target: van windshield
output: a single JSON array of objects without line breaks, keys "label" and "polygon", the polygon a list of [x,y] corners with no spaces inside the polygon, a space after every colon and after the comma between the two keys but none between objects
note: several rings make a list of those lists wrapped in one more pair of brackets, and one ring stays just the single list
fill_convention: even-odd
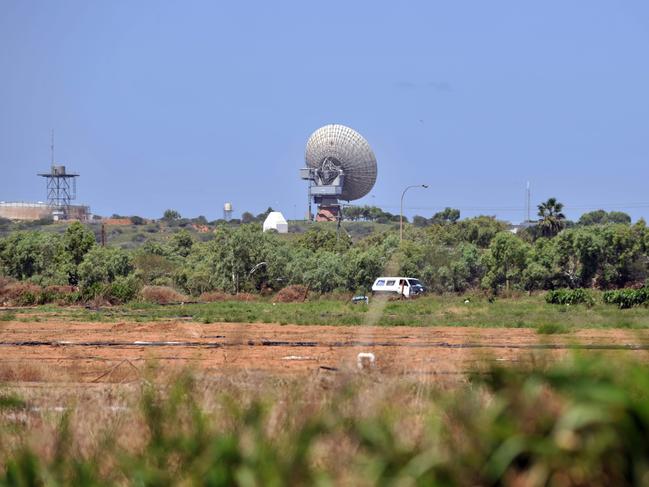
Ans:
[{"label": "van windshield", "polygon": [[421,282],[417,279],[408,279],[409,284],[412,286],[413,286],[417,285],[422,286]]}]

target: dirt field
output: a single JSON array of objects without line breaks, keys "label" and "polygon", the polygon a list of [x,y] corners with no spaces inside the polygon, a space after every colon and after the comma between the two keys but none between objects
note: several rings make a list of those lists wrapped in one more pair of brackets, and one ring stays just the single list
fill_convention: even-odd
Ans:
[{"label": "dirt field", "polygon": [[139,380],[143,375],[147,364],[156,364],[165,370],[178,370],[188,366],[207,376],[239,373],[283,375],[308,374],[332,374],[357,370],[358,352],[372,352],[376,358],[374,371],[384,374],[409,376],[423,380],[458,380],[466,372],[493,360],[502,363],[556,360],[574,348],[611,354],[646,356],[649,345],[649,333],[629,330],[584,330],[562,335],[539,335],[532,329],[500,329],[441,327],[347,327],[217,323],[205,324],[183,321],[144,323],[127,322],[113,323],[90,322],[72,323],[49,319],[45,321],[22,322],[14,321],[0,323],[0,381],[18,383],[126,383]]}]

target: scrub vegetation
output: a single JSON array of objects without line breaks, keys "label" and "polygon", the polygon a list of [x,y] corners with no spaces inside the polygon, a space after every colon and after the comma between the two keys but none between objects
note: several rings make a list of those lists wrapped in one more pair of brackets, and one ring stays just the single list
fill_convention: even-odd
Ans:
[{"label": "scrub vegetation", "polygon": [[593,304],[548,304],[542,295],[513,294],[507,297],[492,298],[479,294],[428,296],[410,300],[388,300],[378,316],[371,312],[374,300],[370,297],[370,306],[363,303],[354,304],[350,302],[351,294],[313,296],[303,302],[300,297],[297,302],[280,302],[275,296],[237,295],[245,299],[234,300],[230,295],[221,296],[225,299],[208,302],[193,302],[164,305],[138,301],[123,305],[95,307],[64,307],[45,305],[34,308],[13,309],[0,312],[0,319],[31,320],[35,315],[44,320],[52,319],[68,321],[148,322],[178,320],[188,320],[203,323],[266,323],[312,325],[443,326],[454,326],[508,328],[536,328],[560,325],[566,331],[589,328],[619,328],[642,329],[649,328],[649,310],[644,305],[622,310],[618,305],[604,304],[602,292],[592,292]]},{"label": "scrub vegetation", "polygon": [[[305,301],[368,293],[375,278],[386,273],[419,278],[432,294],[483,297],[498,301],[509,296],[549,291],[546,300],[551,304],[596,306],[595,315],[603,303],[611,307],[628,308],[647,306],[649,294],[645,285],[649,276],[649,230],[642,219],[632,225],[628,217],[618,212],[590,212],[575,223],[567,222],[561,211],[563,206],[553,198],[539,205],[539,222],[512,234],[505,222],[485,216],[461,220],[458,211],[450,208],[406,227],[402,244],[391,214],[375,211],[369,206],[347,210],[353,221],[345,222],[339,232],[332,225],[306,224],[300,233],[284,235],[262,232],[258,223],[266,214],[259,214],[246,224],[218,222],[199,238],[187,228],[199,228],[170,209],[155,225],[165,229],[162,237],[146,238],[135,248],[99,244],[93,229],[76,222],[65,227],[62,233],[28,230],[11,232],[0,240],[0,303],[17,306],[53,303],[62,304],[89,303],[96,306],[141,302],[165,304],[180,302],[269,299],[276,301]],[[422,318],[434,323],[435,298],[408,306],[414,316],[395,316],[393,322],[411,323]],[[351,225],[370,225],[371,234],[350,236],[346,230]],[[339,312],[347,323],[355,323],[360,311]],[[206,313],[206,319],[225,317],[217,309],[226,305],[213,305],[214,311]],[[486,306],[481,313],[489,319],[498,306]],[[252,310],[257,319],[276,320]],[[423,318],[416,309],[428,306]]]},{"label": "scrub vegetation", "polygon": [[300,380],[244,377],[208,381],[188,372],[171,381],[156,378],[153,372],[119,396],[111,393],[99,398],[85,391],[75,399],[59,398],[60,406],[49,411],[39,406],[38,398],[25,398],[6,388],[0,394],[0,485],[22,486],[35,485],[229,485],[539,485],[646,485],[649,474],[649,412],[649,368],[621,358],[613,368],[604,357],[575,357],[557,364],[502,368],[492,367],[469,375],[463,383],[452,387],[390,378],[369,373],[327,373]]}]

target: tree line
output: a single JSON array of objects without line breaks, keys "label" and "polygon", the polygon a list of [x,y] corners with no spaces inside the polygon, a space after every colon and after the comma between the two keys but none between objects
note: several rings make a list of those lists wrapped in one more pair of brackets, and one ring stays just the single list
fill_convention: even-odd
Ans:
[{"label": "tree line", "polygon": [[642,285],[649,276],[649,232],[643,219],[633,224],[615,212],[586,214],[575,224],[568,225],[560,204],[554,199],[539,205],[539,222],[514,234],[507,223],[488,216],[459,220],[453,212],[446,212],[447,218],[430,218],[435,222],[423,226],[407,225],[401,245],[395,227],[373,233],[354,242],[345,232],[314,224],[305,233],[288,236],[262,232],[260,224],[218,225],[209,241],[196,241],[188,231],[180,229],[163,242],[148,241],[134,250],[98,246],[94,232],[80,223],[73,223],[61,234],[33,231],[14,232],[0,240],[0,275],[41,285],[76,285],[85,298],[110,291],[127,298],[144,285],[170,286],[192,296],[211,291],[232,292],[274,290],[293,284],[302,284],[317,292],[330,292],[336,290],[367,291],[376,277],[384,273],[389,262],[391,272],[420,278],[433,292],[464,292],[470,289],[483,289],[495,293],[510,289],[529,291],[579,287],[611,289]]}]

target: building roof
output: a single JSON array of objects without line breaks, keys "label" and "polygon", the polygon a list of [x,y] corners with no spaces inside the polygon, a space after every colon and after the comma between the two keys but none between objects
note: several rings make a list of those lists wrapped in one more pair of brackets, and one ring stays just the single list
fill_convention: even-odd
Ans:
[{"label": "building roof", "polygon": [[272,211],[274,212],[269,213],[265,220],[263,224],[263,230],[266,231],[272,229],[279,231],[283,230],[287,231],[288,227],[288,224],[282,213],[277,211]]}]

